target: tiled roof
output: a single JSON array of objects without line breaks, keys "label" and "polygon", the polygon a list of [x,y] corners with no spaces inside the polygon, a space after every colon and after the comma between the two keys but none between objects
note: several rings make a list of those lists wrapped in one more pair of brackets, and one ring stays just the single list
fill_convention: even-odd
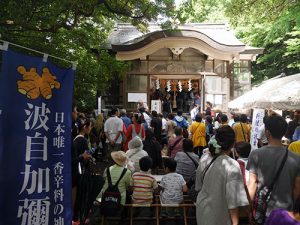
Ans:
[{"label": "tiled roof", "polygon": [[154,24],[150,24],[148,28],[149,32],[145,33],[140,32],[138,29],[130,24],[124,23],[122,24],[118,24],[110,34],[108,40],[108,48],[111,48],[111,46],[122,46],[124,47],[134,45],[140,42],[145,42],[147,39],[147,42],[155,40],[158,38],[162,38],[164,35],[169,37],[173,35],[177,36],[191,37],[196,38],[204,35],[209,39],[221,45],[230,46],[245,46],[245,44],[238,40],[233,33],[226,24],[189,24],[178,26],[177,30],[168,30],[163,31],[159,25]]}]

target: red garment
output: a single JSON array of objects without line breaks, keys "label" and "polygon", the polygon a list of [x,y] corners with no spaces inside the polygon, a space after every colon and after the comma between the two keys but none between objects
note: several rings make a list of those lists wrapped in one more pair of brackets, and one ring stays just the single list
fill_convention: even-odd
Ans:
[{"label": "red garment", "polygon": [[246,181],[245,168],[246,170],[245,166],[245,162],[241,160],[238,159],[237,162],[239,163],[243,178],[244,182],[244,186],[247,187]]},{"label": "red garment", "polygon": [[[145,137],[145,130],[143,124],[134,123],[135,131],[137,135],[138,136],[139,136],[140,130],[141,128],[142,130],[141,135],[140,139],[141,138],[143,141]],[[131,139],[132,139],[132,124],[130,124],[127,129],[126,136],[126,142],[124,148],[126,152],[128,149],[128,144]]]},{"label": "red garment", "polygon": [[183,146],[182,148],[183,143],[183,139],[185,139],[181,136],[177,136],[176,138],[173,138],[169,140],[168,144],[168,148],[169,154],[171,158],[175,158],[175,157],[177,153],[177,152],[182,151],[183,151]]}]

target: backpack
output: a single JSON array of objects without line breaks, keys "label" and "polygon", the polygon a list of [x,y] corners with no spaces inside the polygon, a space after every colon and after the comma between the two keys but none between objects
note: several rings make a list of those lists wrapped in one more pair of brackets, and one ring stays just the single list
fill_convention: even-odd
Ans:
[{"label": "backpack", "polygon": [[127,170],[128,169],[124,168],[117,182],[113,185],[112,182],[110,172],[108,167],[106,171],[107,172],[108,186],[108,188],[103,192],[101,200],[101,211],[103,216],[109,216],[107,217],[115,216],[119,211],[121,207],[121,194],[119,190],[118,185],[120,181],[124,176]]},{"label": "backpack", "polygon": [[286,148],[286,152],[283,158],[279,168],[275,175],[275,176],[270,186],[263,186],[259,189],[257,189],[253,204],[253,219],[256,225],[263,225],[265,221],[266,217],[267,207],[268,209],[268,203],[270,199],[274,185],[279,177],[282,170],[286,161],[288,155],[288,151]]}]

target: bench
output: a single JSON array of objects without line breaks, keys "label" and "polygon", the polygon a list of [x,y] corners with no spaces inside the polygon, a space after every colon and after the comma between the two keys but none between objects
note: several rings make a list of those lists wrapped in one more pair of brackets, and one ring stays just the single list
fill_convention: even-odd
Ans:
[{"label": "bench", "polygon": [[[129,221],[129,224],[132,225],[134,224],[134,221],[155,221],[155,225],[160,225],[160,221],[171,220],[178,221],[182,220],[184,225],[189,225],[188,221],[191,220],[196,220],[196,216],[195,215],[191,216],[188,216],[188,210],[192,208],[196,209],[195,208],[195,204],[187,198],[189,197],[184,195],[184,199],[183,203],[179,204],[161,204],[159,201],[159,195],[155,195],[155,203],[146,205],[144,204],[125,204],[124,206],[126,210],[127,210],[129,214],[127,218],[115,217],[106,217],[102,216],[101,225],[104,225],[105,220],[112,221],[125,221],[123,220]],[[175,208],[181,208],[183,212],[183,215],[174,217],[163,217],[160,212],[162,207]],[[146,216],[140,217],[134,216],[134,209],[136,208],[153,208],[154,210],[154,216]]]}]

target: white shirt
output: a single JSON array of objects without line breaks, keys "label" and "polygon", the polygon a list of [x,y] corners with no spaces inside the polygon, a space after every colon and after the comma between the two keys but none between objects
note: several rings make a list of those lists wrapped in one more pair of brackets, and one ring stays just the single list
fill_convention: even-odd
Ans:
[{"label": "white shirt", "polygon": [[[123,123],[122,119],[121,119],[116,116],[111,116],[113,117],[108,118],[104,125],[104,132],[108,134],[110,140],[114,140],[119,130],[121,133],[123,130]],[[117,144],[121,144],[122,140],[122,135],[119,135],[118,139],[116,141]],[[107,140],[107,144],[109,142],[108,138]]]},{"label": "white shirt", "polygon": [[149,108],[146,102],[139,102],[137,106],[138,111],[140,108],[144,108],[146,112],[147,111],[149,110]]},{"label": "white shirt", "polygon": [[143,115],[146,122],[149,128],[151,125],[151,120],[152,120],[150,116],[146,113],[144,111]]},{"label": "white shirt", "polygon": [[193,108],[190,113],[191,115],[191,119],[194,120],[195,120],[196,115],[199,113],[199,109],[197,108]]},{"label": "white shirt", "polygon": [[167,124],[167,120],[164,118],[162,118],[162,130],[163,130],[167,131],[168,127]]},{"label": "white shirt", "polygon": [[196,206],[196,216],[198,225],[232,225],[230,214],[228,209],[234,209],[239,207],[249,205],[244,186],[243,179],[239,164],[228,156],[224,155],[219,156],[211,165],[208,169],[202,183],[203,172],[206,167],[212,161],[212,157],[209,153],[201,158],[196,174],[196,178],[195,189],[200,191],[197,197]]},{"label": "white shirt", "polygon": [[212,129],[218,129],[220,127],[220,123],[217,121],[215,121],[214,124],[214,128]]},{"label": "white shirt", "polygon": [[258,132],[257,139],[260,139],[264,145],[265,144],[268,143],[267,136],[266,138],[265,131],[265,126],[263,123],[259,128]]},{"label": "white shirt", "polygon": [[230,119],[228,123],[228,125],[232,127],[233,126],[235,122],[234,119]]},{"label": "white shirt", "polygon": [[180,204],[183,200],[183,194],[182,189],[183,187],[186,183],[182,175],[181,175],[177,173],[173,172],[167,174],[163,176],[161,180],[160,185],[163,189],[160,194],[160,199],[162,204]]},{"label": "white shirt", "polygon": [[131,170],[133,172],[139,172],[140,170],[139,161],[142,157],[147,156],[148,156],[148,153],[141,148],[135,148],[133,149],[129,149],[126,153],[126,154],[128,158],[128,163],[127,165],[129,170]]}]

